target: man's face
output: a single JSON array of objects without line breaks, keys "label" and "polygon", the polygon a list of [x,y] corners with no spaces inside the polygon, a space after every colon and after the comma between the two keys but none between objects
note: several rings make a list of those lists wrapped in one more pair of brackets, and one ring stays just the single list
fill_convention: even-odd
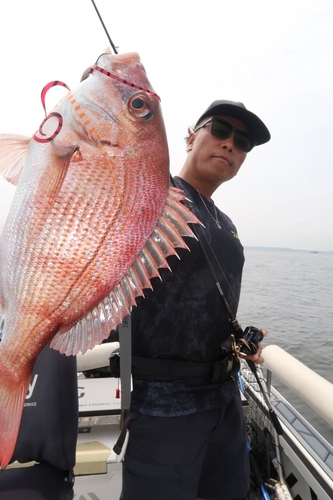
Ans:
[{"label": "man's face", "polygon": [[[208,124],[190,135],[188,143],[188,150],[191,157],[191,165],[193,169],[193,174],[211,181],[218,185],[231,179],[236,175],[245,159],[247,154],[236,147],[234,141],[235,131],[226,139],[219,139],[213,136],[210,132],[210,122]],[[248,131],[247,127],[239,120],[233,117],[218,115],[221,118],[225,119],[240,130]],[[208,119],[206,118],[203,123]]]}]

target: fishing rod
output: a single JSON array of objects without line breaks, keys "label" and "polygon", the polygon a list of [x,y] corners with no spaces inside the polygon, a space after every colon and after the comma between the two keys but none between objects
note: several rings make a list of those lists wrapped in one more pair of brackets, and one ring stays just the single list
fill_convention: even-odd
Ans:
[{"label": "fishing rod", "polygon": [[93,5],[100,20],[105,32],[107,36],[111,46],[115,54],[118,54],[117,48],[116,48],[111,39],[108,32],[106,27],[100,14],[94,1],[95,0],[91,0]]}]

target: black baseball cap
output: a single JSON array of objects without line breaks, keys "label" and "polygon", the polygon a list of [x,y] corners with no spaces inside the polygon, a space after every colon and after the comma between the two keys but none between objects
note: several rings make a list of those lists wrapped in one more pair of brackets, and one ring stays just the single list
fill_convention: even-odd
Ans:
[{"label": "black baseball cap", "polygon": [[240,102],[235,102],[227,100],[217,100],[212,103],[200,117],[195,124],[195,129],[205,118],[217,115],[224,115],[236,118],[242,121],[247,127],[250,134],[256,141],[257,145],[263,144],[269,141],[271,136],[269,131],[265,125],[258,116],[246,109],[245,105]]}]

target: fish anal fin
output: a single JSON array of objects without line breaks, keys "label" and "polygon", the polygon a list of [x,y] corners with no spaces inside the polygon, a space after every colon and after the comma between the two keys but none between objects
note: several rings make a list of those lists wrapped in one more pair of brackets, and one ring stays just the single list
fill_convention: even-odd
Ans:
[{"label": "fish anal fin", "polygon": [[98,306],[91,311],[90,311],[74,325],[61,327],[60,329],[54,337],[50,345],[53,349],[57,350],[66,355],[75,355],[79,352],[83,353],[92,348],[97,344],[101,344],[109,335],[113,321],[104,317],[100,307]]}]

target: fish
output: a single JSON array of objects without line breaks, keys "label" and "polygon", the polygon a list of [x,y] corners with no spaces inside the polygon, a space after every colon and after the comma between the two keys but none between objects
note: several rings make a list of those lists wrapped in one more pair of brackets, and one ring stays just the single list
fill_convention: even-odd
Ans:
[{"label": "fish", "polygon": [[58,83],[69,89],[32,137],[4,134],[0,136],[0,173],[17,187],[0,240],[0,466],[3,470],[10,461],[15,447],[25,398],[34,365],[39,354],[47,344],[67,355],[82,353],[103,342],[128,314],[145,288],[152,288],[151,278],[160,277],[159,268],[169,268],[167,256],[178,255],[176,248],[187,248],[186,237],[195,237],[189,223],[200,223],[183,202],[185,194],[170,185],[169,152],[159,96],[153,91],[138,53],[112,54],[108,48],[89,69],[88,75],[71,91],[63,82],[52,82],[41,91],[44,108],[46,91]]}]

